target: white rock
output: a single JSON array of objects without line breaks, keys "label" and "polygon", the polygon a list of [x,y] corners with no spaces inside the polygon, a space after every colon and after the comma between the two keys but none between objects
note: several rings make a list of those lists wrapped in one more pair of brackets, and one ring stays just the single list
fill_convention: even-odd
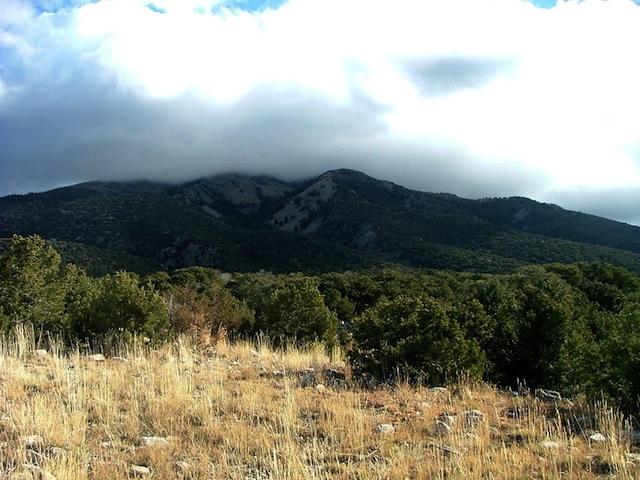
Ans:
[{"label": "white rock", "polygon": [[396,431],[395,430],[394,426],[391,424],[378,424],[376,428],[377,432],[384,435],[392,434]]},{"label": "white rock", "polygon": [[323,384],[318,384],[315,386],[315,390],[319,392],[323,392],[327,389],[326,388]]},{"label": "white rock", "polygon": [[37,357],[44,357],[48,356],[48,351],[45,349],[37,349],[32,353]]},{"label": "white rock", "polygon": [[601,443],[606,442],[606,437],[602,434],[598,432],[599,433],[593,433],[595,434],[589,436],[589,440],[592,442],[597,443]]},{"label": "white rock", "polygon": [[191,466],[189,463],[182,461],[177,461],[175,464],[175,470],[179,473],[185,475],[191,472]]},{"label": "white rock", "polygon": [[151,473],[150,469],[148,467],[137,465],[131,465],[130,469],[130,473],[135,476],[140,477],[145,477],[150,475]]},{"label": "white rock", "polygon": [[446,424],[452,427],[455,423],[456,418],[455,416],[448,413],[443,413],[437,417],[437,420]]},{"label": "white rock", "polygon": [[100,354],[93,354],[88,356],[88,359],[94,362],[101,362],[105,361],[105,359],[104,355]]},{"label": "white rock", "polygon": [[439,393],[437,394],[443,393],[447,393],[447,389],[444,387],[433,387],[428,390],[432,393]]},{"label": "white rock", "polygon": [[169,441],[165,437],[149,436],[141,436],[138,443],[142,446],[164,446],[169,444]]},{"label": "white rock", "polygon": [[478,410],[469,410],[462,413],[465,420],[466,425],[472,427],[477,426],[485,420],[485,414]]},{"label": "white rock", "polygon": [[558,450],[560,446],[558,442],[553,441],[549,440],[547,440],[539,443],[539,447],[540,446],[546,449],[553,450]]},{"label": "white rock", "polygon": [[31,435],[24,437],[23,441],[25,447],[29,449],[34,450],[40,449],[44,447],[44,438],[39,435]]}]

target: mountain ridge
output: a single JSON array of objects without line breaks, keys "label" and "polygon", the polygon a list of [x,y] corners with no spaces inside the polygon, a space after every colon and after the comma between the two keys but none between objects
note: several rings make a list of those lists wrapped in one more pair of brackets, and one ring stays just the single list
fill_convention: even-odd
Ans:
[{"label": "mountain ridge", "polygon": [[583,261],[607,261],[640,273],[640,227],[564,209],[556,205],[540,203],[524,197],[467,199],[448,193],[421,192],[353,170],[337,168],[303,181],[289,182],[267,175],[252,176],[237,174],[216,175],[177,184],[144,181],[122,182],[88,182],[44,192],[0,198],[0,237],[37,234],[46,238],[134,256],[165,269],[199,265],[227,270],[318,271],[364,268],[392,263],[413,267],[486,272],[508,272],[524,264]]}]

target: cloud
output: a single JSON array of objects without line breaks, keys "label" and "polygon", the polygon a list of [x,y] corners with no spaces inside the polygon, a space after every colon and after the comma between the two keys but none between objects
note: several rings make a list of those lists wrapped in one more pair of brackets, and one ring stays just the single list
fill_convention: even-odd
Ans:
[{"label": "cloud", "polygon": [[[560,2],[553,8],[541,9],[524,0],[439,0],[424,2],[417,0],[291,0],[287,1],[157,0],[152,2],[129,0],[21,0],[0,0],[0,195],[46,189],[83,180],[142,178],[178,181],[225,171],[270,173],[292,179],[321,173],[328,168],[350,167],[418,189],[451,192],[468,197],[522,195],[542,200],[556,198],[572,208],[602,212],[615,218],[631,218],[622,193],[640,186],[640,94],[640,69],[634,60],[640,39],[640,8],[630,0],[593,0]],[[610,210],[591,201],[595,192],[610,192],[597,196]]]},{"label": "cloud", "polygon": [[430,96],[437,96],[450,94],[463,89],[474,89],[483,87],[493,79],[502,75],[513,66],[513,62],[508,59],[501,59],[457,56],[420,59],[413,59],[405,62],[404,67],[411,79],[423,95]]}]

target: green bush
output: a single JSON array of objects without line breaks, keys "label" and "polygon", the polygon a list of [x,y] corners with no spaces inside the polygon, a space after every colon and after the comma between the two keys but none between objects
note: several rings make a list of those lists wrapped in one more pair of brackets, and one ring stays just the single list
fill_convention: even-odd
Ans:
[{"label": "green bush", "polygon": [[399,374],[412,379],[438,385],[448,380],[454,380],[461,375],[481,379],[484,369],[485,357],[477,341],[465,335],[464,329],[449,313],[451,306],[425,294],[415,296],[400,296],[392,300],[382,300],[377,305],[366,311],[354,326],[354,345],[350,353],[350,358],[356,371],[368,373],[380,378],[391,379]]}]

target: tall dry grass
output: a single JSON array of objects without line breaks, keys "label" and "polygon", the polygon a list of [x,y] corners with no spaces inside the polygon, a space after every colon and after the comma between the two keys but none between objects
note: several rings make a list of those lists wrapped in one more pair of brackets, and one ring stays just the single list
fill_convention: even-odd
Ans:
[{"label": "tall dry grass", "polygon": [[[515,396],[483,384],[462,384],[436,390],[402,384],[395,387],[364,390],[322,377],[327,367],[339,372],[349,371],[339,351],[330,359],[321,347],[275,351],[264,340],[254,343],[220,341],[213,350],[198,351],[186,337],[155,350],[141,342],[119,346],[105,361],[76,351],[66,352],[55,342],[50,342],[47,355],[35,351],[36,341],[29,330],[20,330],[0,340],[0,478],[114,479],[147,476],[151,478],[238,479],[552,479],[639,478],[638,457],[619,414],[603,405],[548,404],[530,396]],[[478,410],[485,415],[465,422],[463,411]],[[437,418],[450,423],[450,432],[436,429]],[[325,388],[313,386],[311,368]],[[599,442],[588,439],[596,430],[605,437]]]}]

